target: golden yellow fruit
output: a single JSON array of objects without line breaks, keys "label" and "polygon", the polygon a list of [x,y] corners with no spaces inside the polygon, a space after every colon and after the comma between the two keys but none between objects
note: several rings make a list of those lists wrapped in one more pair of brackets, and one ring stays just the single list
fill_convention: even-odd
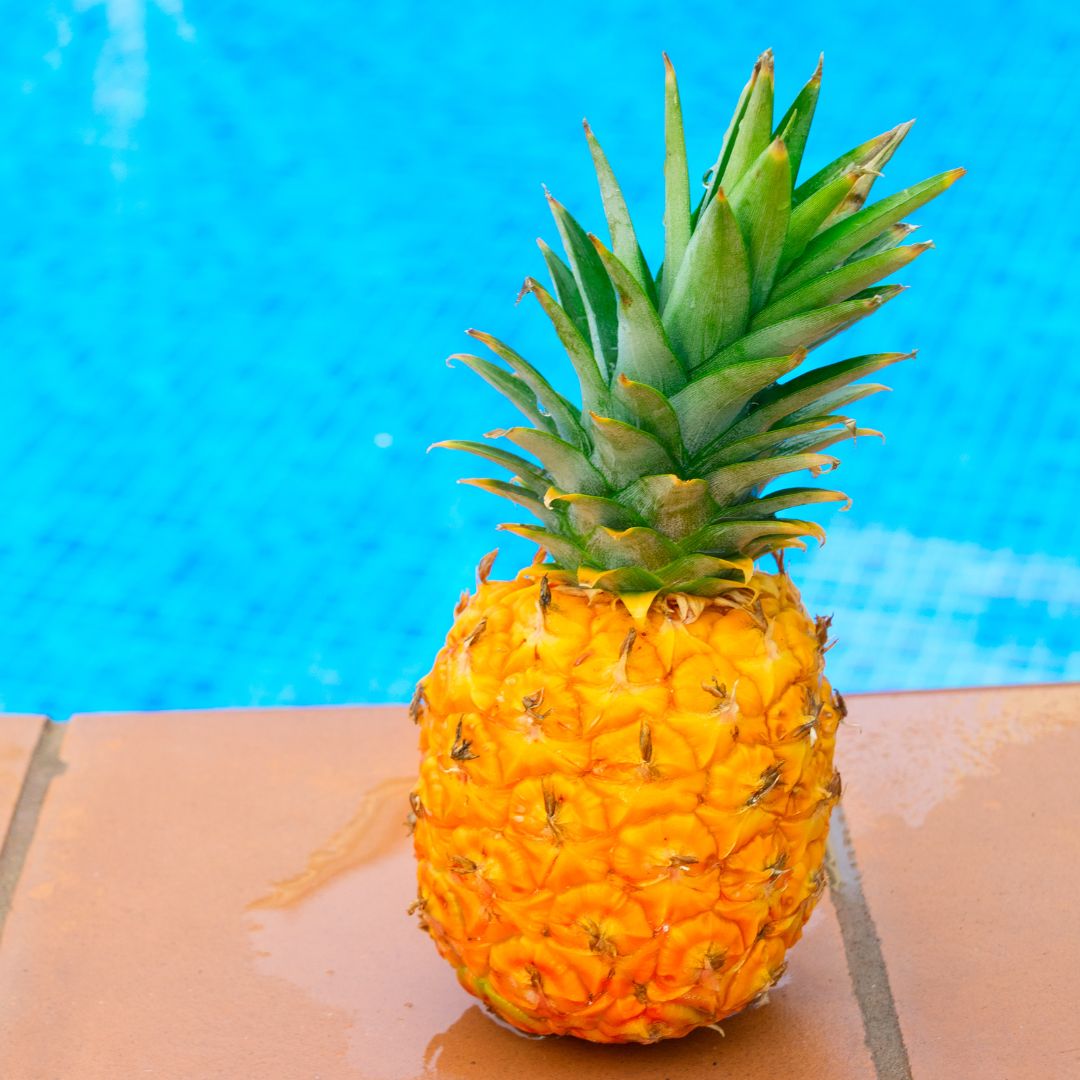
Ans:
[{"label": "golden yellow fruit", "polygon": [[823,859],[830,812],[840,793],[832,752],[842,705],[823,676],[824,627],[809,617],[786,574],[753,574],[756,599],[742,607],[729,598],[663,597],[637,622],[614,594],[571,586],[534,565],[512,581],[484,582],[462,610],[414,703],[422,754],[419,784],[412,798],[420,920],[466,988],[511,1024],[531,1033],[567,1034],[599,1042],[652,1042],[716,1022],[750,1004],[775,982],[823,887]]}]

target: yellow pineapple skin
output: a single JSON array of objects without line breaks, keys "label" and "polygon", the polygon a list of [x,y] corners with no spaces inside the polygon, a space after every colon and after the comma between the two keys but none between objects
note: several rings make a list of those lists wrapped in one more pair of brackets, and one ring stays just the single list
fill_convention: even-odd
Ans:
[{"label": "yellow pineapple skin", "polygon": [[810,617],[786,574],[754,573],[757,600],[743,608],[722,599],[666,597],[636,621],[614,594],[568,587],[532,566],[512,581],[484,581],[461,611],[415,702],[422,758],[418,785],[412,799],[420,922],[465,987],[509,1023],[528,1033],[568,1035],[602,1043],[649,1042],[680,1036],[740,1011],[775,983],[824,886],[823,863],[830,811],[841,791],[832,755],[842,704],[823,676],[824,631]]}]

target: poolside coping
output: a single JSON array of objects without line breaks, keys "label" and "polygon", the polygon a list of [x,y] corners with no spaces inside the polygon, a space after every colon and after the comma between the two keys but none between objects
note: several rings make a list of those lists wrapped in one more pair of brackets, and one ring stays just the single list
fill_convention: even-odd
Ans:
[{"label": "poolside coping", "polygon": [[76,716],[59,736],[39,718],[0,717],[0,806],[34,816],[0,950],[0,1076],[14,1080],[136,1077],[409,1080],[422,1077],[667,1078],[846,1078],[1080,1076],[1069,1011],[1080,969],[1070,911],[1080,883],[1080,808],[1068,763],[1080,750],[1080,686],[853,697],[839,756],[847,790],[831,843],[831,886],[768,1004],[685,1039],[649,1047],[597,1047],[571,1040],[526,1040],[495,1023],[459,986],[405,911],[415,891],[404,822],[405,798],[416,763],[415,730],[401,707],[313,708]]}]

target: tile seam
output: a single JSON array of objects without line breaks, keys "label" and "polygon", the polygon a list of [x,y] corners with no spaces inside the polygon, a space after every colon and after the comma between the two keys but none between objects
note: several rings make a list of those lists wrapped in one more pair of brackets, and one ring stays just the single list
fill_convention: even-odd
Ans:
[{"label": "tile seam", "polygon": [[30,757],[12,816],[0,852],[0,945],[2,943],[5,926],[30,848],[33,842],[47,791],[53,779],[67,768],[60,758],[60,749],[65,727],[47,718]]},{"label": "tile seam", "polygon": [[841,932],[850,981],[863,1019],[865,1042],[870,1052],[877,1080],[912,1080],[913,1075],[879,937],[865,895],[845,814],[841,805],[833,810],[829,836],[827,861],[829,885]]}]

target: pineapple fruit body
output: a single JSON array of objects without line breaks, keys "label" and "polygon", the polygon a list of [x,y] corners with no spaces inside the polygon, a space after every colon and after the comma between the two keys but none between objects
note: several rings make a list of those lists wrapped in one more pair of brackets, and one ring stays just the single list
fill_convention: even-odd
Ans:
[{"label": "pineapple fruit body", "polygon": [[527,1032],[576,1036],[600,1042],[651,1042],[713,1023],[746,1007],[775,983],[823,888],[822,866],[830,811],[840,792],[832,751],[841,706],[824,678],[822,628],[809,617],[787,575],[755,573],[756,603],[745,607],[707,598],[668,596],[636,621],[611,593],[550,582],[533,566],[511,581],[485,581],[461,612],[417,700],[423,765],[413,803],[421,921],[466,988],[511,1024]]}]

